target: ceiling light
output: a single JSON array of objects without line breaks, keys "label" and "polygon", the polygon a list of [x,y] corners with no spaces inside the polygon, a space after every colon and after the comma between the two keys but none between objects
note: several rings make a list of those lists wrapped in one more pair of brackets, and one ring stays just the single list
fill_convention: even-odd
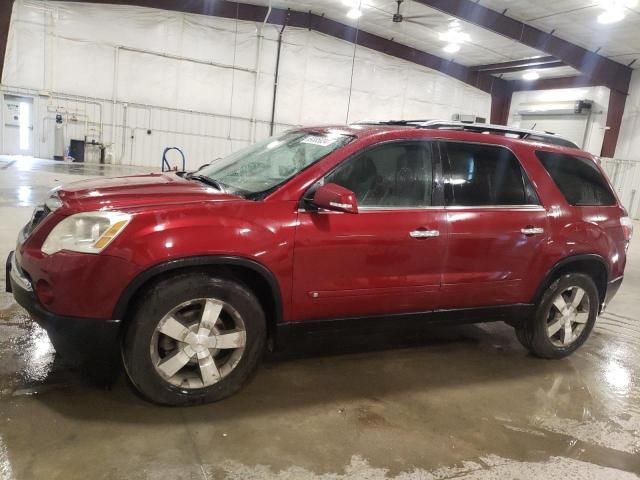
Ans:
[{"label": "ceiling light", "polygon": [[471,41],[469,34],[463,32],[458,29],[451,29],[445,32],[439,34],[439,39],[450,44],[460,44]]},{"label": "ceiling light", "polygon": [[361,17],[362,13],[362,11],[358,8],[351,8],[347,13],[347,17],[351,19],[357,19]]},{"label": "ceiling light", "polygon": [[601,8],[606,9],[611,9],[622,8],[626,7],[631,9],[636,7],[638,4],[638,0],[599,0],[598,3]]},{"label": "ceiling light", "polygon": [[450,43],[443,47],[443,50],[448,53],[455,53],[459,51],[460,49],[460,45],[456,43]]},{"label": "ceiling light", "polygon": [[608,9],[602,13],[597,17],[598,22],[602,24],[610,24],[618,22],[624,19],[625,15],[623,9],[615,9],[611,8],[613,9]]},{"label": "ceiling light", "polygon": [[636,7],[638,3],[638,0],[600,0],[599,5],[604,11],[597,18],[598,22],[602,24],[610,24],[618,22],[625,18],[625,9],[629,8],[631,9]]},{"label": "ceiling light", "polygon": [[536,80],[540,78],[540,76],[536,71],[532,70],[528,71],[526,71],[522,76],[523,79],[528,81],[532,81]]}]

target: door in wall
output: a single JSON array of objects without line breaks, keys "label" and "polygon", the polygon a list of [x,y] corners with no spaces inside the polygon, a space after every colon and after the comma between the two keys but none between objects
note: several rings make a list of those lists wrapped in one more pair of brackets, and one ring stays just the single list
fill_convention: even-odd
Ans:
[{"label": "door in wall", "polygon": [[2,113],[3,125],[3,151],[0,153],[11,155],[32,155],[34,150],[33,108],[33,98],[11,95],[4,95],[3,109]]}]

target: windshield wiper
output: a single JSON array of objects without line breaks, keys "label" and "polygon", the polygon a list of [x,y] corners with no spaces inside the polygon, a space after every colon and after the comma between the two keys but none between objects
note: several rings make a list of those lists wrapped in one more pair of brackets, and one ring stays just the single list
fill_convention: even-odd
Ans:
[{"label": "windshield wiper", "polygon": [[226,191],[222,184],[216,180],[207,176],[203,175],[192,174],[188,174],[187,177],[188,179],[192,179],[206,184],[215,188],[224,193]]}]

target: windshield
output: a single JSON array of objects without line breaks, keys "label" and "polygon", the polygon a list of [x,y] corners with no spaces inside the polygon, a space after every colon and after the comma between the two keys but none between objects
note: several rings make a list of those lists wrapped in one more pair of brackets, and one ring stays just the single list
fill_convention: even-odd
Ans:
[{"label": "windshield", "polygon": [[288,132],[278,136],[268,138],[257,143],[216,161],[194,173],[193,176],[204,176],[214,181],[226,190],[236,194],[249,195],[271,190],[297,174],[304,169],[349,142],[353,137],[347,135],[335,133],[322,133],[303,131]]}]

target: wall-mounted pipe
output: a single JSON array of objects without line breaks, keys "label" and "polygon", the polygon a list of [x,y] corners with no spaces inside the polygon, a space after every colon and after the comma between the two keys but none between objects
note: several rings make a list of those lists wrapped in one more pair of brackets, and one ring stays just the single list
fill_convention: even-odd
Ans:
[{"label": "wall-mounted pipe", "polygon": [[99,140],[100,142],[104,141],[102,137],[104,128],[103,113],[103,104],[100,102],[93,99],[90,100],[89,97],[83,97],[68,95],[61,93],[51,93],[50,96],[51,99],[56,99],[60,100],[69,101],[81,102],[85,105],[93,105],[97,106],[98,110],[99,123],[100,127],[100,136]]},{"label": "wall-mounted pipe", "polygon": [[288,11],[287,15],[282,25],[282,27],[279,31],[278,37],[277,50],[274,80],[273,93],[271,114],[270,125],[270,136],[274,135],[273,134],[275,121],[275,113],[277,97],[277,93],[279,73],[279,66],[280,62],[283,33],[286,27],[287,23],[289,19],[290,12]]},{"label": "wall-mounted pipe", "polygon": [[[56,118],[57,117],[45,116],[42,119],[42,130],[40,138],[41,138],[41,143],[45,143],[48,141],[48,137],[46,124],[49,122],[55,122]],[[77,114],[76,117],[80,117],[84,118],[83,123],[85,127],[83,136],[86,136],[89,132],[89,125],[98,125],[97,123],[92,121],[88,120],[88,116],[81,114]],[[76,126],[79,125],[75,122],[69,122],[67,119],[64,123],[65,131],[68,125]]]},{"label": "wall-mounted pipe", "polygon": [[264,19],[258,31],[258,39],[256,53],[256,71],[254,79],[254,86],[252,106],[250,118],[251,118],[250,130],[251,128],[250,137],[251,143],[255,142],[256,130],[256,106],[258,94],[258,83],[261,70],[262,44],[264,37],[264,29],[271,12],[272,8],[271,4],[272,0],[269,0],[268,9]]},{"label": "wall-mounted pipe", "polygon": [[[113,84],[112,89],[112,99],[111,140],[110,144],[113,148],[116,142],[116,127],[114,126],[117,111],[118,97],[119,59],[121,50],[138,53],[156,56],[164,58],[217,67],[227,69],[232,69],[251,73],[257,76],[257,71],[253,69],[204,60],[145,49],[140,49],[122,45],[112,45],[114,49]],[[47,35],[53,37],[66,40],[86,43],[86,40],[72,37],[48,33]],[[227,118],[233,119],[232,116]]]},{"label": "wall-mounted pipe", "polygon": [[[230,69],[242,71],[250,73],[255,73],[255,69],[253,69],[215,62],[212,61],[172,54],[164,52],[138,48],[110,43],[90,42],[112,47],[116,50],[119,50],[150,55],[174,60],[183,61],[226,69]],[[60,39],[74,42],[85,43],[89,42],[85,39],[53,34],[50,34],[50,36]]]},{"label": "wall-mounted pipe", "polygon": [[118,77],[119,55],[119,47],[116,46],[114,53],[113,85],[112,88],[112,105],[111,128],[111,140],[110,145],[112,149],[115,144],[116,133],[115,131],[117,100],[118,93],[117,89],[118,83]]},{"label": "wall-mounted pipe", "polygon": [[[119,163],[122,163],[125,153],[126,141],[127,135],[126,131],[127,127],[128,111],[128,104],[124,103],[123,106],[123,115],[122,134],[121,151],[119,161]],[[114,129],[115,131],[115,126]]]},{"label": "wall-mounted pipe", "polygon": [[[154,133],[171,133],[196,137],[205,137],[228,140],[228,138],[206,133],[196,134],[189,132],[179,132],[172,130],[161,130],[153,127],[154,122],[152,117],[161,112],[166,112],[174,114],[181,114],[192,115],[197,118],[218,119],[228,120],[229,116],[225,114],[212,113],[194,110],[132,102],[127,102],[128,108],[139,108],[148,111],[149,116],[141,122],[147,126],[139,128],[145,131],[150,128]],[[88,118],[87,125],[96,126],[99,120],[100,143],[105,143],[105,126],[116,131],[124,126],[116,122],[110,122],[106,125],[104,120],[103,109],[113,103],[113,98],[106,98],[75,95],[66,92],[50,91],[48,97],[56,99],[79,102],[86,104],[92,104],[97,106],[99,119],[92,121]],[[17,95],[28,95],[37,98],[42,96],[41,91],[33,88],[8,85],[0,85],[0,92]],[[243,116],[233,116],[232,119],[243,122],[247,122],[246,138],[232,137],[231,141],[252,143],[250,136],[251,119]],[[274,122],[274,127],[287,128],[293,128],[301,125],[278,122]],[[266,126],[270,124],[269,120],[255,119],[255,127],[259,124]],[[40,156],[49,156],[52,152],[40,152]],[[127,129],[138,128],[138,121],[135,127],[127,125]],[[118,100],[115,105],[123,105],[126,103]],[[45,119],[47,123],[54,120]]]},{"label": "wall-mounted pipe", "polygon": [[[218,135],[207,134],[187,132],[176,131],[164,129],[156,129],[155,132],[173,135],[177,135],[209,139],[223,140],[227,140],[229,137],[225,135],[224,136]],[[135,138],[135,132],[140,132],[140,134],[146,134],[146,129],[143,127],[127,127],[132,133]],[[242,142],[249,142],[248,138],[231,137],[231,141]]]}]

